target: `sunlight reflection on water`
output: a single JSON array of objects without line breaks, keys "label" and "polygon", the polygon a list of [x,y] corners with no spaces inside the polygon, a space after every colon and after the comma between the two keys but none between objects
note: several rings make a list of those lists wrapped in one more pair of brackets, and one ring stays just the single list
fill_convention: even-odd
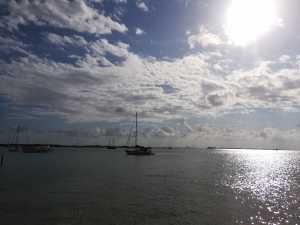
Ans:
[{"label": "sunlight reflection on water", "polygon": [[[238,152],[238,154],[231,154],[227,157],[233,157],[232,160],[226,161],[234,164],[229,166],[232,170],[225,179],[224,183],[231,188],[236,194],[236,198],[240,200],[244,205],[256,205],[256,210],[255,215],[250,217],[248,221],[235,221],[240,224],[249,222],[252,224],[296,224],[296,221],[300,221],[299,212],[299,198],[296,191],[297,185],[298,172],[299,172],[298,162],[294,156],[293,152],[269,151],[248,150]],[[258,202],[253,204],[253,200]]]}]

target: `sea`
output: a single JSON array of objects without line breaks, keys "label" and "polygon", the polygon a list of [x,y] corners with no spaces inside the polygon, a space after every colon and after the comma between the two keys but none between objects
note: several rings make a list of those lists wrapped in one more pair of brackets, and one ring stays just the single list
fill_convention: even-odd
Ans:
[{"label": "sea", "polygon": [[4,149],[0,150],[0,154],[4,154],[4,162],[0,172],[0,225],[7,225],[161,225],[231,225],[235,224],[300,225],[300,151],[270,150],[226,149],[221,150],[191,149],[154,149],[155,155],[151,156],[127,156],[123,150],[79,149],[64,149],[60,148],[48,153],[32,154],[9,152]]}]

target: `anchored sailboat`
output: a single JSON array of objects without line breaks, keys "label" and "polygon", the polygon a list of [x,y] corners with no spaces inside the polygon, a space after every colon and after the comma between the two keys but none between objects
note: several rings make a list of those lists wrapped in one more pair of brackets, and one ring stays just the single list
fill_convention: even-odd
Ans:
[{"label": "anchored sailboat", "polygon": [[22,150],[21,147],[20,143],[19,145],[19,140],[20,136],[21,128],[20,126],[17,126],[16,131],[13,135],[11,139],[11,143],[9,143],[9,146],[8,151],[13,152],[17,152]]},{"label": "anchored sailboat", "polygon": [[12,138],[12,142],[13,143],[9,144],[9,148],[8,150],[12,152],[16,152],[31,153],[45,153],[51,151],[51,149],[49,145],[37,144],[26,144],[22,143],[21,145],[20,141],[22,132],[24,133],[24,128],[20,127],[22,126],[17,126],[16,131],[16,132]]},{"label": "anchored sailboat", "polygon": [[138,145],[138,113],[136,113],[136,121],[135,138],[135,145],[132,149],[128,150],[126,150],[127,155],[134,155],[138,156],[149,155],[154,155],[154,154],[151,149],[151,147],[147,147]]}]

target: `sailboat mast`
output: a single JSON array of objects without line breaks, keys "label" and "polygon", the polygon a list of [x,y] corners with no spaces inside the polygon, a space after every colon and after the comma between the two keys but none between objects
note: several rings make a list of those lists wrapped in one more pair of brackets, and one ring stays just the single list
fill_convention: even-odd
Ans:
[{"label": "sailboat mast", "polygon": [[138,143],[138,114],[136,111],[136,129],[135,140],[135,144],[137,147]]},{"label": "sailboat mast", "polygon": [[20,130],[20,126],[17,126],[16,135],[16,140],[14,141],[17,143],[15,143],[17,147],[19,144],[19,136]]}]

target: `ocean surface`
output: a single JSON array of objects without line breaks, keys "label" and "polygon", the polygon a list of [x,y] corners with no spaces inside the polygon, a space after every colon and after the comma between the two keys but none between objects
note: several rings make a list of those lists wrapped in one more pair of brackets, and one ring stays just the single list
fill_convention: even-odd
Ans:
[{"label": "ocean surface", "polygon": [[44,154],[30,154],[6,152],[0,149],[0,154],[4,153],[4,164],[0,171],[0,225],[9,225],[132,225],[189,224],[193,225],[276,224],[300,225],[300,151],[230,150],[189,150],[185,149],[171,150],[155,150],[156,155],[143,157],[128,156],[122,151],[110,151],[91,149],[58,149],[53,152]]}]

